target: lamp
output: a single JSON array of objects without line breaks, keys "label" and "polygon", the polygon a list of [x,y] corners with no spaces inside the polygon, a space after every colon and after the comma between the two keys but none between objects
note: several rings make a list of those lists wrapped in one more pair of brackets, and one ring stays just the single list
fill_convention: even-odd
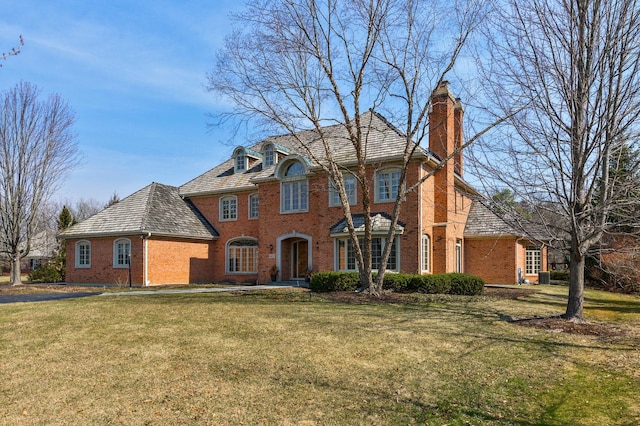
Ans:
[{"label": "lamp", "polygon": [[273,249],[273,244],[269,244],[268,247],[271,252]]}]

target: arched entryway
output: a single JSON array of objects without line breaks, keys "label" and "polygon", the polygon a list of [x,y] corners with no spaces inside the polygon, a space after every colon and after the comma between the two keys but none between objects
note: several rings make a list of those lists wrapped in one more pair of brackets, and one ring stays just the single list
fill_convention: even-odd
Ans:
[{"label": "arched entryway", "polygon": [[304,280],[307,273],[313,269],[312,260],[312,237],[305,234],[294,231],[293,232],[277,238],[277,263],[281,272],[281,279],[285,281],[292,280]]}]

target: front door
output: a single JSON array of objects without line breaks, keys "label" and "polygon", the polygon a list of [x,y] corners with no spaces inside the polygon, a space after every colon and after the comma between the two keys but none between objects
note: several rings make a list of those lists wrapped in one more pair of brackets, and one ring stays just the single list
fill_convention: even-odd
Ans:
[{"label": "front door", "polygon": [[304,279],[308,268],[308,241],[304,240],[300,240],[292,243],[291,262],[292,269],[291,274],[292,279]]}]

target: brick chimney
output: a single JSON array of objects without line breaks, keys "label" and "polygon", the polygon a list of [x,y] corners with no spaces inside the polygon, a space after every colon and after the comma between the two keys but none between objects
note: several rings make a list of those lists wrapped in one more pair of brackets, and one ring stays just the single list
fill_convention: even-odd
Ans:
[{"label": "brick chimney", "polygon": [[[455,197],[455,174],[462,175],[463,158],[461,153],[457,153],[442,166],[434,175],[434,206],[432,250],[432,273],[454,272],[456,267],[455,247],[456,239],[453,216],[456,212]],[[455,98],[449,90],[447,81],[443,81],[432,95],[432,106],[429,116],[429,150],[441,160],[443,160],[463,144],[462,124],[464,109],[460,100]]]}]

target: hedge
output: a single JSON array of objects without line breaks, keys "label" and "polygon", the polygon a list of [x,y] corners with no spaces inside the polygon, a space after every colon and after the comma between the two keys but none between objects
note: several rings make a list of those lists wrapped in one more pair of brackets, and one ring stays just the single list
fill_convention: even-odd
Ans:
[{"label": "hedge", "polygon": [[[383,282],[383,289],[398,292],[417,292],[431,294],[477,295],[482,293],[484,286],[484,282],[481,278],[469,274],[455,273],[426,275],[410,274],[386,273]],[[311,275],[310,290],[318,292],[347,291],[355,291],[359,285],[359,274],[354,272],[319,272]]]},{"label": "hedge", "polygon": [[551,280],[562,281],[569,281],[570,277],[570,272],[567,268],[567,270],[553,270],[549,271],[550,273],[550,278]]}]

